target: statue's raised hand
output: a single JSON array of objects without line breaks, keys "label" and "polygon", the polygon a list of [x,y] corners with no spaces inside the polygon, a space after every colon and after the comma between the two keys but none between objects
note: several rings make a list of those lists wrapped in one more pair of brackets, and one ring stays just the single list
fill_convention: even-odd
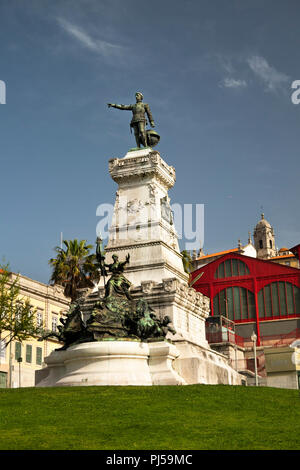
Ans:
[{"label": "statue's raised hand", "polygon": [[153,129],[155,126],[154,121],[151,121],[150,124]]}]

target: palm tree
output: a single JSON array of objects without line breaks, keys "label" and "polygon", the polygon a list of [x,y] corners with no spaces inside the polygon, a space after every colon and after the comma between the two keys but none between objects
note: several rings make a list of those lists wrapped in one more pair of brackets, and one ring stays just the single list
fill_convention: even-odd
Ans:
[{"label": "palm tree", "polygon": [[72,302],[78,297],[78,289],[88,287],[93,287],[94,285],[93,280],[99,280],[99,271],[96,262],[96,254],[90,254],[90,250],[94,247],[91,245],[87,245],[85,240],[78,241],[77,238],[73,240],[64,240],[63,242],[66,248],[56,247],[55,250],[58,257],[49,259],[49,264],[54,268],[51,276],[50,283],[64,286],[64,294],[68,297],[70,297]]}]

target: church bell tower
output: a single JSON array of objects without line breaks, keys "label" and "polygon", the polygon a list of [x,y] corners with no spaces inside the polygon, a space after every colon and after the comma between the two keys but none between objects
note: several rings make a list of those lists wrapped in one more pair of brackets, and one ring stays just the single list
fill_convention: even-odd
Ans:
[{"label": "church bell tower", "polygon": [[256,226],[254,230],[254,242],[257,253],[257,257],[263,259],[268,259],[272,257],[276,256],[275,237],[273,228],[269,222],[264,218],[263,212],[261,215],[261,219]]}]

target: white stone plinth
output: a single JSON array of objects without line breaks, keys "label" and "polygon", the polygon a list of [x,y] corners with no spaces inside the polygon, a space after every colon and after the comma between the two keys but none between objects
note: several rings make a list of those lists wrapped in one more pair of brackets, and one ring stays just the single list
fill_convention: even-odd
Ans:
[{"label": "white stone plinth", "polygon": [[185,380],[177,374],[173,368],[173,362],[179,355],[179,353],[175,346],[167,342],[153,342],[149,344],[149,366],[153,385],[182,385],[186,384]]},{"label": "white stone plinth", "polygon": [[127,152],[124,158],[128,159],[129,158],[141,157],[149,155],[154,150],[151,148],[140,148],[142,149],[138,149],[132,150]]},{"label": "white stone plinth", "polygon": [[211,349],[202,347],[187,341],[176,341],[176,348],[179,353],[179,355],[172,364],[174,368],[187,384],[218,384],[241,385],[246,381],[245,377],[233,369],[229,364],[228,358],[226,356]]},{"label": "white stone plinth", "polygon": [[166,316],[170,318],[177,333],[175,337],[169,332],[167,338],[173,342],[176,341],[177,337],[190,341],[200,346],[207,348],[208,344],[205,334],[205,321],[209,314],[209,298],[205,297],[202,293],[198,292],[184,284],[175,278],[163,279],[161,283],[157,283],[153,281],[145,281],[141,283],[141,286],[132,288],[131,293],[135,299],[144,298],[158,317],[162,319]]},{"label": "white stone plinth", "polygon": [[45,358],[46,368],[36,372],[36,386],[40,387],[63,386],[119,385],[177,385],[186,383],[173,369],[172,363],[179,354],[174,346],[165,341],[149,343],[137,341],[123,341],[105,341],[85,343],[73,346],[64,351],[55,351]]},{"label": "white stone plinth", "polygon": [[109,239],[106,248],[107,261],[111,260],[112,254],[116,254],[123,260],[128,252],[130,256],[130,262],[126,269],[126,276],[135,286],[144,281],[153,280],[160,283],[163,278],[175,277],[183,282],[187,282],[188,276],[184,271],[176,232],[168,194],[168,190],[174,186],[176,177],[174,167],[170,166],[163,160],[158,152],[151,149],[142,149],[136,151],[128,152],[124,158],[120,159],[116,158],[109,161],[109,169],[111,177],[118,185]]}]

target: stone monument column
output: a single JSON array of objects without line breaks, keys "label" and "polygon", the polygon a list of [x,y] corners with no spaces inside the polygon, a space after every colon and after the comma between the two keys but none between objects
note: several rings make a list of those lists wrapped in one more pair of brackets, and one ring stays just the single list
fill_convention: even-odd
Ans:
[{"label": "stone monument column", "polygon": [[109,160],[109,173],[118,186],[112,222],[108,243],[105,249],[107,259],[116,254],[123,260],[128,252],[130,256],[130,262],[126,267],[126,277],[132,282],[131,293],[135,298],[144,297],[154,310],[159,313],[160,319],[166,315],[171,319],[177,332],[176,339],[191,341],[196,344],[207,347],[207,342],[205,336],[205,320],[209,313],[209,299],[188,286],[188,275],[184,270],[168,194],[168,190],[174,186],[176,177],[174,167],[168,165],[162,158],[159,153],[151,148],[129,151],[122,160],[117,158]]},{"label": "stone monument column", "polygon": [[108,259],[113,252],[123,258],[125,254],[130,253],[130,263],[126,271],[126,275],[133,285],[139,285],[144,281],[162,282],[164,278],[176,278],[186,283],[189,277],[184,271],[180,251],[168,194],[168,190],[175,185],[175,169],[164,161],[158,152],[148,148],[139,150],[128,152],[123,159],[114,158],[109,161],[109,171],[112,178],[118,185],[112,223],[108,243],[105,249]]}]

